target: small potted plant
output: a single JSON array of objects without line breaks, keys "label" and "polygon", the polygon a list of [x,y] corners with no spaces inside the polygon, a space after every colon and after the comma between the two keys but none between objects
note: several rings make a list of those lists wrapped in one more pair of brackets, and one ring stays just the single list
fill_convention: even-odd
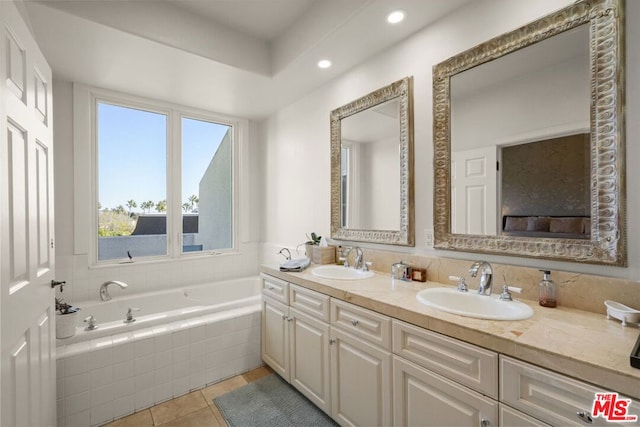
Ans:
[{"label": "small potted plant", "polygon": [[56,338],[68,338],[75,335],[77,322],[77,314],[80,309],[67,303],[61,298],[55,298],[56,322]]},{"label": "small potted plant", "polygon": [[305,248],[306,254],[309,259],[313,259],[313,250],[314,246],[318,246],[320,244],[321,236],[315,234],[317,233],[313,232],[312,232],[310,238],[308,234],[307,236],[308,240],[305,243]]}]

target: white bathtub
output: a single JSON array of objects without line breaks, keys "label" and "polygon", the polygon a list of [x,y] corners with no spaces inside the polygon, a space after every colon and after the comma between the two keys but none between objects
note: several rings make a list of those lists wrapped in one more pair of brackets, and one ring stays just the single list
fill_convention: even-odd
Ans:
[{"label": "white bathtub", "polygon": [[[57,345],[64,345],[132,331],[156,325],[169,323],[178,320],[183,320],[207,314],[248,307],[260,303],[260,277],[250,277],[157,292],[127,295],[127,290],[123,291],[123,295],[108,301],[77,303],[80,308],[75,336],[57,341]],[[89,331],[84,331],[88,324],[84,320],[93,314],[97,328]],[[133,309],[135,321],[131,323],[123,323],[129,308]]]},{"label": "white bathtub", "polygon": [[[261,281],[259,277],[250,277],[153,293],[124,295],[105,302],[76,303],[81,309],[75,337],[57,340],[58,426],[97,426],[156,404],[260,366],[261,296]],[[84,331],[86,324],[82,320],[91,314],[96,318],[97,330]],[[135,323],[123,323],[128,308],[141,308],[134,312]]]}]

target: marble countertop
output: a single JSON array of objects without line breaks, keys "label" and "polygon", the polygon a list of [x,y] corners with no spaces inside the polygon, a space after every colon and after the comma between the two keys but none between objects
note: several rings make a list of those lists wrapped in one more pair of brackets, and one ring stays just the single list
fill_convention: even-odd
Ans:
[{"label": "marble countertop", "polygon": [[637,326],[622,327],[618,320],[608,320],[604,315],[561,307],[545,308],[532,301],[520,300],[533,308],[535,314],[531,319],[516,321],[500,321],[469,318],[443,312],[423,305],[416,298],[416,293],[425,288],[449,286],[434,282],[407,282],[392,280],[390,276],[376,272],[374,277],[362,280],[331,280],[314,276],[311,272],[318,265],[313,264],[302,273],[290,273],[280,272],[277,266],[262,265],[262,272],[281,279],[419,326],[458,339],[600,386],[605,391],[614,391],[636,399],[640,399],[640,369],[631,367],[629,358],[640,332]]}]

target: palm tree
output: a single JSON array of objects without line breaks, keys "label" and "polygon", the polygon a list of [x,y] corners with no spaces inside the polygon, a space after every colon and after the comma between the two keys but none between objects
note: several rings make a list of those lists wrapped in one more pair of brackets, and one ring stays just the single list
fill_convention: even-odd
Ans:
[{"label": "palm tree", "polygon": [[162,213],[162,212],[166,212],[166,200],[162,200],[158,202],[157,202],[155,206],[156,211]]},{"label": "palm tree", "polygon": [[189,203],[186,202],[182,204],[182,208],[185,213],[189,212],[189,211],[191,207]]},{"label": "palm tree", "polygon": [[129,209],[129,214],[131,217],[132,211],[132,209],[137,207],[137,203],[132,199],[126,202],[126,205]]},{"label": "palm tree", "polygon": [[146,201],[141,203],[141,207],[144,208],[142,209],[148,212],[149,210],[155,206],[155,203],[152,201]]},{"label": "palm tree", "polygon": [[190,211],[192,212],[196,212],[198,209],[199,200],[198,196],[194,195],[191,195],[188,199],[188,200],[190,207]]},{"label": "palm tree", "polygon": [[126,212],[124,206],[120,205],[117,206],[117,207],[113,209],[114,212],[120,214],[125,214]]}]

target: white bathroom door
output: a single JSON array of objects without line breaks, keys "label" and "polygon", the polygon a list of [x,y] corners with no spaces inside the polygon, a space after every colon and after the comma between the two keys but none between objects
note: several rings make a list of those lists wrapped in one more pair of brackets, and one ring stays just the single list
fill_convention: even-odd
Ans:
[{"label": "white bathroom door", "polygon": [[497,151],[495,147],[488,147],[484,148],[468,150],[463,152],[452,152],[452,233],[461,234],[495,235],[497,231]]},{"label": "white bathroom door", "polygon": [[0,1],[1,40],[0,45],[0,316],[0,426],[56,426],[55,341],[54,292],[49,284],[54,277],[53,173],[52,118],[52,73],[29,30],[13,2]]}]

